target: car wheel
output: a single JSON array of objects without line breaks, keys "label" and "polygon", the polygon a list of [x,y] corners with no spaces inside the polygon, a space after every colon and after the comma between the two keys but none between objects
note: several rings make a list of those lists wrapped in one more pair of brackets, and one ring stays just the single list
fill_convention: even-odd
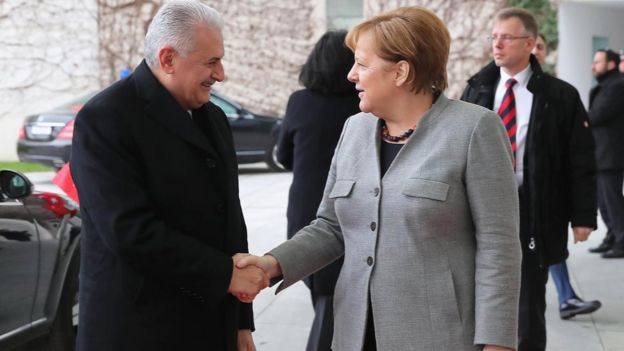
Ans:
[{"label": "car wheel", "polygon": [[283,172],[287,170],[281,165],[277,159],[277,140],[274,140],[271,146],[267,151],[266,154],[266,158],[265,162],[267,163],[270,170],[277,172]]},{"label": "car wheel", "polygon": [[78,325],[78,297],[80,258],[78,249],[72,258],[63,287],[56,317],[53,323],[49,339],[49,351],[71,351],[75,350],[76,337]]}]

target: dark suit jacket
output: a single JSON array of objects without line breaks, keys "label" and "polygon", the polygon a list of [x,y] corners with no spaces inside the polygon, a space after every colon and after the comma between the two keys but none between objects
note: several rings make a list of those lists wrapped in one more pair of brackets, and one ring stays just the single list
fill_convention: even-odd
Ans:
[{"label": "dark suit jacket", "polygon": [[591,90],[588,116],[591,122],[593,134],[596,144],[596,159],[598,170],[619,170],[624,169],[624,79],[617,69],[607,73],[599,79],[599,84]]},{"label": "dark suit jacket", "polygon": [[193,111],[194,121],[158,81],[143,61],[132,75],[104,90],[87,103],[76,118],[71,167],[80,198],[84,233],[81,240],[80,311],[78,346],[80,350],[235,350],[237,329],[253,329],[252,305],[240,303],[227,292],[232,272],[232,254],[247,251],[246,229],[238,196],[237,166],[231,133],[225,114],[211,102]]},{"label": "dark suit jacket", "polygon": [[[280,134],[278,144],[278,161],[288,169],[293,169],[293,181],[290,189],[287,213],[288,224],[287,235],[289,239],[298,231],[316,218],[316,213],[322,198],[324,188],[333,155],[344,124],[347,118],[359,112],[359,99],[355,90],[351,94],[333,95],[325,95],[306,89],[295,92],[290,96]],[[320,294],[333,294],[334,288],[342,263],[342,258],[316,273],[310,281],[312,292]]]}]

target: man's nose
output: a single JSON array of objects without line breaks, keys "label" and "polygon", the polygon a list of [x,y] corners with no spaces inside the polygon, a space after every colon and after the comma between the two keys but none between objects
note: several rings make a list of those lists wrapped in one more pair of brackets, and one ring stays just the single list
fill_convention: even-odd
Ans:
[{"label": "man's nose", "polygon": [[219,62],[216,66],[212,73],[211,78],[212,78],[217,81],[222,82],[225,78],[224,68],[221,62]]}]

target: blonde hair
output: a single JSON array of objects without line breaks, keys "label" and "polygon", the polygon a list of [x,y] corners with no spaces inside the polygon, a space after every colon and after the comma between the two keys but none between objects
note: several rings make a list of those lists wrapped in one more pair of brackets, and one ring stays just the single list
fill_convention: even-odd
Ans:
[{"label": "blonde hair", "polygon": [[375,39],[376,47],[375,53],[384,60],[395,62],[405,60],[410,66],[408,81],[411,90],[418,93],[424,90],[434,93],[444,91],[448,87],[446,67],[449,55],[450,45],[450,35],[444,23],[431,11],[421,7],[415,6],[411,7],[402,7],[376,16],[361,23],[349,31],[345,40],[346,45],[354,51],[359,37],[364,33],[372,33]]}]

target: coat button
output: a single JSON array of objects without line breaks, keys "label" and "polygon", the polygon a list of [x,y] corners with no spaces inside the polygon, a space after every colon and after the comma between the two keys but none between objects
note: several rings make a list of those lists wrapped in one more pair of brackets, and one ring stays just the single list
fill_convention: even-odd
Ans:
[{"label": "coat button", "polygon": [[210,168],[216,168],[216,162],[215,160],[211,158],[207,158],[205,161],[206,165]]},{"label": "coat button", "polygon": [[374,196],[377,197],[379,195],[380,191],[381,190],[377,187],[378,188],[375,188],[373,192],[374,192]]},{"label": "coat button", "polygon": [[376,229],[376,224],[375,222],[371,222],[370,227],[371,231],[375,231]]},{"label": "coat button", "polygon": [[367,264],[370,266],[374,265],[373,264],[373,259],[370,255],[367,259]]}]

